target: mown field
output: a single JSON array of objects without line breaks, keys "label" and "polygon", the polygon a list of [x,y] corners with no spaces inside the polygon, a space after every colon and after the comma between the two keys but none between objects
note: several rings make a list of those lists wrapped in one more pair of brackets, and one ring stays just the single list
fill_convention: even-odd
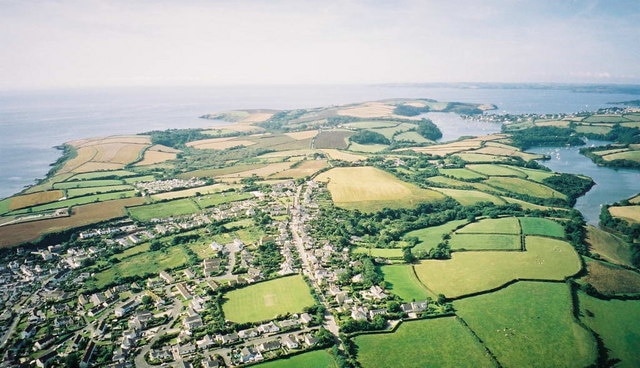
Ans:
[{"label": "mown field", "polygon": [[520,226],[517,218],[513,217],[504,217],[506,218],[488,219],[483,219],[469,224],[457,230],[456,233],[465,233],[469,234],[473,233],[480,234],[511,234],[515,235],[520,234]]},{"label": "mown field", "polygon": [[521,241],[519,235],[497,234],[454,234],[451,238],[449,242],[452,250],[465,250],[469,251],[482,250],[521,250]]},{"label": "mown field", "polygon": [[394,208],[410,207],[422,202],[426,202],[443,199],[442,194],[429,190],[419,188],[412,184],[401,181],[392,175],[381,170],[371,167],[354,167],[352,168],[334,168],[317,176],[317,180],[327,182],[333,201],[337,206],[349,209],[357,209],[368,212],[379,210],[385,207]]},{"label": "mown field", "polygon": [[585,367],[595,363],[597,355],[596,340],[590,333],[576,322],[572,314],[572,303],[569,287],[564,283],[519,282],[499,291],[453,302],[457,313],[479,337],[496,357],[499,363],[505,367]]},{"label": "mown field", "polygon": [[330,352],[326,350],[317,350],[306,353],[297,355],[287,358],[277,359],[279,360],[264,363],[256,365],[255,367],[262,368],[338,368],[338,366]]},{"label": "mown field", "polygon": [[614,367],[627,368],[640,367],[640,325],[640,301],[636,300],[612,300],[606,301],[592,297],[584,293],[579,293],[580,307],[580,318],[584,323],[595,331],[603,341],[610,359],[619,360]]},{"label": "mown field", "polygon": [[467,328],[454,317],[442,318],[404,322],[394,333],[362,335],[353,338],[358,348],[358,360],[364,368],[389,367],[417,368],[430,367],[450,367],[454,368],[465,367],[475,368],[484,367],[494,367],[493,362],[486,354],[484,349]]},{"label": "mown field", "polygon": [[453,189],[447,188],[433,188],[433,190],[437,191],[443,194],[452,198],[461,204],[466,206],[473,205],[480,202],[489,202],[493,203],[497,205],[505,204],[505,200],[497,196],[487,193],[476,190]]},{"label": "mown field", "polygon": [[534,236],[526,236],[526,252],[504,252],[494,251],[472,252],[453,252],[451,260],[425,260],[415,267],[418,277],[429,289],[453,298],[496,288],[517,279],[554,280],[560,281],[579,272],[582,266],[579,257],[571,245],[564,241],[550,238]]},{"label": "mown field", "polygon": [[427,291],[417,278],[411,265],[392,265],[390,266],[382,266],[381,270],[383,274],[387,289],[397,295],[403,300],[409,302],[415,300],[424,300],[428,297],[435,297]]},{"label": "mown field", "polygon": [[559,223],[555,221],[547,219],[535,217],[520,217],[519,221],[522,228],[522,233],[526,235],[536,235],[553,237],[558,238],[564,238],[565,234],[564,227]]},{"label": "mown field", "polygon": [[295,275],[276,279],[255,284],[228,292],[224,296],[226,300],[222,306],[226,319],[240,323],[261,321],[273,318],[277,315],[282,315],[288,313],[301,313],[304,307],[313,305],[314,301],[311,295],[308,287],[301,276]]}]

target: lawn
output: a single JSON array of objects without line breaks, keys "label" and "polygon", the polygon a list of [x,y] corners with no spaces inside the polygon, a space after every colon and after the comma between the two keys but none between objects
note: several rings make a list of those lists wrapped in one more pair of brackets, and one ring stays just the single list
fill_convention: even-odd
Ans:
[{"label": "lawn", "polygon": [[352,167],[350,168],[335,168],[321,174],[317,177],[317,181],[326,181],[333,200],[337,206],[349,209],[358,209],[362,211],[369,212],[380,210],[385,207],[396,208],[412,207],[421,202],[428,202],[443,199],[443,195],[434,191],[420,188],[412,184],[404,182],[394,176],[379,169],[371,167]]},{"label": "lawn", "polygon": [[474,234],[478,233],[483,234],[520,234],[520,226],[517,218],[513,217],[504,217],[506,218],[487,219],[483,219],[476,222],[473,222],[457,230],[456,233],[463,233]]},{"label": "lawn", "polygon": [[494,367],[493,363],[487,355],[482,345],[476,340],[468,329],[454,317],[441,318],[404,322],[394,333],[361,335],[353,339],[358,347],[358,360],[363,368],[384,367],[420,368],[427,367],[468,367],[472,368],[489,367]]},{"label": "lawn", "polygon": [[314,301],[311,295],[308,287],[301,276],[296,275],[276,279],[255,284],[231,291],[225,294],[226,301],[222,306],[226,319],[239,323],[264,321],[273,318],[277,315],[282,315],[288,313],[298,313],[303,311],[304,307],[313,305]]},{"label": "lawn", "polygon": [[554,280],[560,281],[579,272],[582,266],[579,257],[572,246],[564,241],[545,237],[527,236],[526,241],[527,252],[504,252],[494,251],[472,252],[455,252],[450,260],[426,260],[415,266],[418,277],[427,287],[437,293],[441,293],[453,298],[496,288],[517,279]]},{"label": "lawn", "polygon": [[389,266],[382,266],[381,268],[388,290],[399,296],[403,300],[408,302],[414,300],[425,300],[428,296],[433,297],[419,281],[414,273],[413,266],[409,265],[391,265]]},{"label": "lawn", "polygon": [[437,246],[443,239],[443,235],[448,234],[467,223],[467,220],[454,220],[438,226],[429,227],[412,231],[405,234],[404,238],[412,237],[416,237],[421,241],[412,249],[417,250],[421,250],[428,251]]},{"label": "lawn", "polygon": [[257,368],[338,368],[338,367],[332,355],[326,350],[318,350],[292,356],[292,357],[280,359],[256,365]]},{"label": "lawn", "polygon": [[559,223],[555,221],[543,218],[533,217],[520,217],[519,219],[523,234],[528,235],[537,235],[553,237],[558,238],[564,238],[565,234],[564,227]]},{"label": "lawn", "polygon": [[640,301],[636,300],[611,300],[607,301],[591,297],[583,293],[579,293],[581,320],[598,334],[603,341],[605,346],[608,350],[609,358],[621,360],[615,366],[620,368],[627,367],[640,367],[640,361],[640,323]]},{"label": "lawn", "polygon": [[465,250],[469,251],[480,250],[520,250],[521,246],[520,235],[498,234],[454,234],[449,241],[450,245],[453,250]]},{"label": "lawn", "polygon": [[562,283],[520,282],[499,291],[453,302],[457,313],[481,339],[503,367],[584,367],[596,362],[597,351],[595,338],[585,329],[577,324],[572,314],[572,302],[568,286]]},{"label": "lawn", "polygon": [[147,221],[154,218],[159,218],[184,215],[199,212],[200,208],[189,198],[179,199],[163,202],[128,208],[129,213],[131,217],[139,221]]}]

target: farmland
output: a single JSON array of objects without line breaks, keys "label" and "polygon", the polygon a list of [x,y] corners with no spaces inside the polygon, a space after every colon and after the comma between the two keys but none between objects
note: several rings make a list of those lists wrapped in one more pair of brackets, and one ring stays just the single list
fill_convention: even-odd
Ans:
[{"label": "farmland", "polygon": [[404,322],[396,332],[390,334],[358,335],[354,340],[358,348],[358,360],[363,368],[384,367],[414,367],[419,368],[432,366],[443,367],[494,367],[493,363],[486,354],[484,349],[467,329],[453,317]]},{"label": "farmland", "polygon": [[453,302],[458,314],[480,338],[502,366],[510,367],[587,366],[596,360],[596,342],[592,335],[577,323],[572,314],[572,305],[568,285],[561,283],[519,282],[500,291]]},{"label": "farmland", "polygon": [[[581,268],[580,260],[574,249],[566,242],[544,237],[528,236],[525,240],[527,252],[499,252],[495,251],[473,252],[455,252],[450,260],[426,260],[415,266],[416,273],[421,281],[434,292],[443,294],[450,298],[454,298],[497,288],[518,279],[552,280],[562,281],[567,277],[575,275]],[[483,271],[491,269],[490,273]]]},{"label": "farmland", "polygon": [[433,297],[418,280],[411,266],[405,265],[394,265],[390,266],[383,266],[381,270],[384,276],[385,283],[388,289],[405,301],[420,300],[424,300],[428,297]]},{"label": "farmland", "polygon": [[609,211],[611,215],[634,223],[640,223],[640,205],[633,206],[613,206],[609,207]]},{"label": "farmland", "polygon": [[194,213],[200,211],[200,209],[191,198],[186,198],[184,199],[178,199],[165,202],[150,204],[134,207],[130,207],[128,210],[130,216],[135,219],[141,221],[147,221],[153,218],[169,217]]},{"label": "farmland", "polygon": [[316,180],[328,182],[328,188],[336,205],[342,207],[352,209],[359,209],[363,211],[374,211],[386,207],[397,208],[407,206],[414,206],[423,201],[431,201],[442,199],[442,195],[434,191],[419,188],[411,184],[403,182],[389,174],[372,167],[359,167],[355,168],[335,168],[318,176]]},{"label": "farmland", "polygon": [[301,276],[289,276],[260,283],[235,290],[225,294],[226,301],[223,305],[224,314],[227,319],[232,321],[241,323],[248,322],[256,322],[270,319],[277,315],[282,315],[288,313],[302,312],[304,307],[312,305],[314,302],[309,292],[308,286],[304,281]]},{"label": "farmland", "polygon": [[442,240],[444,235],[448,235],[456,229],[466,224],[468,220],[457,220],[448,222],[442,225],[415,230],[405,234],[405,238],[416,237],[420,240],[414,248],[416,250],[428,251],[437,246]]},{"label": "farmland", "polygon": [[640,294],[640,273],[618,266],[590,259],[587,263],[587,275],[582,279],[586,282],[590,284],[599,292],[605,295],[628,294]]},{"label": "farmland", "polygon": [[338,367],[332,355],[327,350],[317,350],[314,351],[275,361],[263,363],[255,366],[259,368],[338,368]]}]

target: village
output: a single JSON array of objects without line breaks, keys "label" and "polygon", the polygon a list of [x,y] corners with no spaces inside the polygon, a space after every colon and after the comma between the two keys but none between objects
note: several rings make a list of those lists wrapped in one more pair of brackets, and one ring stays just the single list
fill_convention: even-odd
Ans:
[{"label": "village", "polygon": [[[218,206],[194,215],[154,219],[144,224],[126,218],[79,232],[73,246],[59,244],[29,252],[18,248],[10,261],[0,266],[0,302],[3,308],[0,327],[3,367],[28,365],[47,367],[53,361],[66,361],[75,352],[81,366],[138,367],[162,366],[185,367],[210,367],[246,365],[332,345],[339,341],[341,320],[372,321],[377,317],[391,315],[415,319],[430,308],[427,300],[401,304],[394,315],[387,308],[388,293],[378,284],[356,291],[348,284],[363,283],[363,274],[355,274],[344,284],[346,269],[362,268],[360,260],[353,260],[348,247],[340,249],[327,241],[312,238],[311,220],[320,212],[315,197],[325,188],[313,181],[298,183],[289,181],[272,186],[272,191],[252,192],[252,198]],[[246,244],[238,237],[225,244],[213,241],[209,244],[210,256],[197,263],[176,269],[162,270],[143,280],[122,280],[98,292],[84,293],[85,285],[95,276],[85,268],[117,252],[172,234],[179,234],[230,219],[252,218],[259,207],[276,219],[267,224],[281,261],[274,273],[256,266],[256,244]],[[216,325],[213,311],[221,311],[221,295],[230,290],[288,275],[302,275],[316,301],[316,307],[276,316],[271,320],[229,325],[227,321]]]}]

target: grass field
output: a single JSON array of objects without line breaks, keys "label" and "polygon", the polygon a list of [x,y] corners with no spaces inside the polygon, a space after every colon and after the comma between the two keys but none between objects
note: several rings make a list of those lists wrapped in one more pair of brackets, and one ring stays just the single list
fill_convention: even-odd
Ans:
[{"label": "grass field", "polygon": [[632,252],[630,248],[624,240],[614,235],[593,226],[587,226],[587,235],[586,242],[589,246],[590,251],[598,254],[605,259],[615,263],[628,266],[633,267],[631,260]]},{"label": "grass field", "polygon": [[358,247],[353,250],[354,253],[359,254],[367,254],[373,257],[378,257],[392,259],[402,259],[403,255],[402,249],[398,248],[374,248],[362,247]]},{"label": "grass field", "polygon": [[469,224],[457,230],[456,233],[470,233],[493,234],[520,234],[520,225],[517,218],[513,217],[504,217],[506,218],[487,219],[483,219]]},{"label": "grass field", "polygon": [[640,294],[640,273],[618,266],[594,260],[587,260],[587,268],[588,274],[582,279],[589,283],[597,289],[601,293],[606,295],[627,294]]},{"label": "grass field", "polygon": [[523,235],[537,235],[553,237],[558,238],[564,238],[565,234],[564,227],[559,223],[555,221],[547,219],[535,217],[520,217],[518,219],[522,228]]},{"label": "grass field", "polygon": [[113,192],[124,191],[132,190],[134,188],[130,185],[120,184],[122,185],[102,186],[98,187],[78,188],[67,189],[67,198],[73,198],[87,195]]},{"label": "grass field", "polygon": [[254,175],[264,178],[268,178],[270,176],[275,174],[289,169],[292,164],[291,162],[274,162],[276,163],[263,164],[259,164],[257,167],[250,169],[244,171],[221,175],[222,177],[233,178],[241,178],[250,177]]},{"label": "grass field", "polygon": [[606,161],[621,160],[627,160],[636,162],[640,162],[640,151],[637,150],[631,151],[632,150],[624,152],[607,155],[603,157]]},{"label": "grass field", "polygon": [[612,216],[620,218],[633,223],[640,223],[640,205],[634,205],[632,206],[613,206],[609,207],[609,211]]},{"label": "grass field", "polygon": [[443,175],[454,177],[454,178],[463,180],[476,179],[483,179],[488,176],[482,174],[478,172],[475,172],[465,168],[452,168],[450,169],[439,169],[438,171]]},{"label": "grass field", "polygon": [[356,154],[335,149],[321,149],[322,152],[329,156],[330,159],[335,160],[340,160],[348,162],[353,162],[366,159],[366,156]]},{"label": "grass field", "polygon": [[413,266],[409,265],[392,265],[390,266],[382,266],[381,268],[386,284],[386,288],[398,296],[403,300],[409,302],[413,300],[424,300],[428,297],[435,297],[427,291],[417,278],[413,270]]},{"label": "grass field", "polygon": [[557,174],[549,171],[533,169],[532,169],[520,167],[515,168],[514,166],[513,170],[516,170],[521,172],[525,174],[527,179],[532,180],[537,182],[541,182],[545,179],[549,177],[556,176]]},{"label": "grass field", "polygon": [[381,151],[389,147],[388,145],[380,144],[360,144],[353,142],[351,142],[348,148],[351,151],[357,152],[372,153],[376,153]]},{"label": "grass field", "polygon": [[271,176],[271,178],[290,178],[297,179],[306,177],[314,174],[320,170],[328,166],[328,162],[325,160],[304,160],[294,167],[288,169],[278,173]]},{"label": "grass field", "polygon": [[95,274],[95,286],[102,287],[114,281],[117,277],[140,276],[147,274],[156,274],[161,271],[166,269],[179,267],[185,264],[187,260],[187,255],[182,247],[178,246],[174,246],[166,248],[166,251],[154,251],[139,253],[127,258],[123,258],[120,262],[113,265],[109,268]]},{"label": "grass field", "polygon": [[404,238],[412,237],[416,237],[421,241],[412,249],[417,250],[429,251],[437,246],[443,239],[443,235],[449,234],[457,228],[467,223],[467,220],[454,220],[446,223],[442,225],[424,228],[412,231],[404,235]]},{"label": "grass field", "polygon": [[481,202],[489,202],[493,203],[497,205],[505,204],[505,201],[501,198],[497,196],[476,190],[455,189],[445,188],[433,188],[433,190],[437,191],[443,194],[452,198],[461,204],[466,206],[475,204]]},{"label": "grass field", "polygon": [[418,277],[427,287],[437,293],[441,293],[453,298],[496,288],[517,279],[554,280],[562,280],[579,272],[582,266],[578,255],[569,243],[555,239],[543,237],[530,236],[526,238],[526,252],[501,252],[495,251],[473,252],[455,252],[450,260],[426,260],[415,266]]},{"label": "grass field", "polygon": [[33,206],[45,203],[53,202],[58,200],[64,196],[64,192],[60,190],[51,190],[49,191],[39,192],[28,194],[15,196],[7,199],[7,210],[14,210]]},{"label": "grass field", "polygon": [[457,153],[456,156],[466,162],[471,163],[499,163],[508,160],[507,156],[494,155],[490,154],[472,153]]},{"label": "grass field", "polygon": [[188,198],[180,199],[157,203],[127,208],[131,217],[139,221],[147,221],[154,218],[159,218],[184,215],[194,213],[200,211],[200,209],[194,202],[194,201]]},{"label": "grass field", "polygon": [[323,173],[318,176],[316,180],[328,182],[328,188],[331,193],[334,202],[337,206],[350,209],[357,209],[369,212],[379,210],[385,207],[398,208],[414,206],[421,202],[428,202],[443,199],[443,195],[434,191],[419,188],[415,185],[404,182],[390,174],[372,167],[353,167],[351,168],[335,168]]},{"label": "grass field", "polygon": [[239,188],[239,186],[233,186],[220,183],[211,185],[175,191],[156,194],[151,196],[154,200],[175,199],[188,197],[192,197],[199,193],[203,195],[214,193],[218,193],[230,189]]},{"label": "grass field", "polygon": [[572,302],[568,286],[563,283],[520,282],[493,293],[460,300],[453,303],[457,313],[481,339],[503,367],[585,367],[595,362],[597,354],[595,338],[574,320],[572,313]]},{"label": "grass field", "polygon": [[[128,198],[135,196],[135,190],[126,190],[124,191],[96,194],[56,201],[45,204],[30,207],[31,212],[39,212],[68,207],[75,206],[97,202],[104,202],[112,200]],[[20,213],[25,212],[22,209]]]},{"label": "grass field", "polygon": [[395,141],[402,142],[403,142],[426,143],[433,142],[426,138],[425,138],[416,132],[414,131],[408,131],[396,135],[393,137]]},{"label": "grass field", "polygon": [[126,214],[124,207],[138,205],[143,203],[144,199],[135,196],[134,198],[122,199],[99,203],[93,203],[81,206],[77,206],[72,209],[72,216],[66,217],[22,223],[12,225],[0,226],[0,247],[4,247],[34,240],[44,233],[82,226],[125,216]]},{"label": "grass field", "polygon": [[540,198],[557,198],[566,199],[567,196],[549,187],[535,182],[524,179],[512,177],[491,177],[484,181],[486,184],[515,193],[528,195]]},{"label": "grass field", "polygon": [[526,174],[519,170],[510,168],[509,166],[500,165],[478,164],[473,165],[466,165],[467,169],[485,176],[513,176],[522,178],[526,178]]},{"label": "grass field", "polygon": [[86,188],[99,187],[119,185],[123,185],[123,180],[117,179],[88,179],[84,180],[76,180],[70,181],[60,182],[53,184],[53,188],[58,189],[63,189]]},{"label": "grass field", "polygon": [[[539,205],[524,201],[513,198],[505,197],[501,197],[502,199],[506,201],[506,203],[512,203],[520,205],[523,209],[540,210],[548,210],[554,208],[552,207]],[[555,208],[558,210],[562,210],[566,211],[569,209],[563,208]]]},{"label": "grass field", "polygon": [[611,300],[607,301],[591,297],[583,293],[579,293],[581,320],[597,333],[603,341],[605,346],[608,350],[609,358],[621,360],[614,367],[631,368],[640,366],[640,324],[640,301],[636,300],[623,301],[619,300]]},{"label": "grass field", "polygon": [[338,367],[332,355],[326,350],[318,350],[293,356],[289,358],[280,359],[256,365],[257,368],[338,368]]},{"label": "grass field", "polygon": [[469,251],[480,250],[520,250],[521,246],[520,235],[494,234],[470,234],[454,234],[451,238],[449,242],[452,250],[465,250]]},{"label": "grass field", "polygon": [[200,196],[192,199],[201,208],[206,208],[216,206],[221,204],[233,202],[251,198],[254,196],[250,193],[240,192],[226,192],[222,193],[218,193]]},{"label": "grass field", "polygon": [[304,307],[313,305],[314,301],[310,293],[307,285],[301,276],[296,275],[276,279],[259,283],[231,291],[225,294],[226,301],[222,306],[226,319],[239,323],[250,322],[256,322],[270,319],[278,315],[282,315],[288,313],[302,312]]},{"label": "grass field", "polygon": [[493,363],[487,356],[483,347],[463,325],[454,317],[442,318],[405,322],[393,333],[383,334],[358,335],[354,340],[358,347],[358,360],[363,368],[386,367],[418,368],[429,367],[450,367],[454,368],[465,367],[475,368],[486,367],[493,367]]},{"label": "grass field", "polygon": [[93,180],[105,178],[113,178],[111,177],[124,178],[138,175],[135,172],[127,170],[113,170],[111,171],[102,171],[85,173],[77,174],[67,180],[77,181],[88,180]]}]

